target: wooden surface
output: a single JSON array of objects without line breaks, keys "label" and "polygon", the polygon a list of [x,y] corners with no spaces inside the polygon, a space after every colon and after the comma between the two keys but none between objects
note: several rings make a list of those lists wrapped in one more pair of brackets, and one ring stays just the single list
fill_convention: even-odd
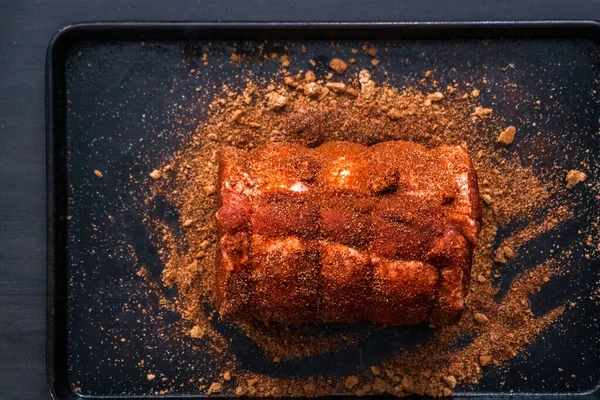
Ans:
[{"label": "wooden surface", "polygon": [[300,1],[259,0],[255,1],[180,1],[176,7],[169,3],[150,0],[115,1],[79,0],[48,1],[44,0],[1,0],[0,5],[0,399],[44,399],[50,397],[46,385],[45,361],[45,171],[44,92],[45,51],[50,38],[60,28],[73,23],[98,20],[233,21],[247,20],[294,21],[308,20],[367,21],[379,20],[418,21],[574,19],[600,19],[600,2],[576,0],[566,2],[558,0],[540,1],[511,0],[502,2],[461,0],[451,2],[418,0],[372,2],[353,0],[327,2],[318,0]]}]

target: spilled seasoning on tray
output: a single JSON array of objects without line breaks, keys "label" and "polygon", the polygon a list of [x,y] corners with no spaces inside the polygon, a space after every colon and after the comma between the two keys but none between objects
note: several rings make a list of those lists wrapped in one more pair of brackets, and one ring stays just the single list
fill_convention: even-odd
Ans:
[{"label": "spilled seasoning on tray", "polygon": [[[374,394],[450,396],[458,385],[477,383],[485,367],[502,364],[513,358],[561,316],[564,310],[561,306],[539,316],[532,314],[529,298],[562,269],[570,254],[556,251],[548,261],[517,276],[502,295],[498,281],[504,268],[538,236],[553,229],[573,216],[569,203],[561,200],[566,190],[564,181],[535,171],[512,150],[515,127],[505,129],[492,110],[479,104],[480,91],[456,83],[443,89],[419,85],[402,89],[376,82],[367,69],[353,75],[345,61],[334,59],[328,66],[339,75],[318,76],[312,71],[292,73],[289,62],[269,81],[250,77],[243,88],[224,87],[211,104],[209,119],[197,127],[190,139],[165,165],[151,172],[153,195],[166,198],[180,213],[179,228],[157,221],[150,221],[158,235],[159,252],[165,265],[162,278],[165,287],[177,287],[177,296],[169,305],[181,315],[180,334],[210,343],[210,358],[218,361],[220,379],[199,385],[206,394],[262,396],[314,396],[342,393],[360,395]],[[428,339],[416,345],[394,351],[382,357],[378,364],[346,375],[294,377],[252,372],[243,368],[234,351],[234,344],[224,331],[212,305],[214,279],[217,152],[224,145],[250,149],[269,142],[278,141],[313,147],[332,140],[347,140],[369,145],[383,141],[400,140],[414,141],[432,147],[447,144],[463,145],[470,153],[478,173],[484,211],[479,241],[474,253],[470,292],[462,319],[455,325],[436,328]],[[371,325],[360,332],[316,331],[248,323],[238,327],[276,364],[314,355],[339,351],[367,341],[382,328]],[[521,224],[516,232],[498,244],[499,231],[511,223]],[[363,51],[375,60],[378,50],[365,44]],[[457,345],[463,337],[469,337],[468,344]],[[240,62],[239,57],[232,57],[232,62]]]}]

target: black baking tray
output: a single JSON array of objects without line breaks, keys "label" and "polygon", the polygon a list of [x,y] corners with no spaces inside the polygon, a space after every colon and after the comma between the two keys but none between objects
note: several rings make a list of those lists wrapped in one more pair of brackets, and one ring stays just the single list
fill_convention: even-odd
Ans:
[{"label": "black baking tray", "polygon": [[[150,266],[154,278],[159,278],[162,266],[138,212],[119,209],[122,205],[135,199],[117,196],[122,174],[148,171],[176,149],[179,138],[152,147],[152,137],[177,126],[169,113],[176,103],[186,106],[192,101],[185,95],[196,82],[190,81],[188,70],[200,62],[201,43],[222,43],[224,58],[233,42],[265,42],[280,49],[284,44],[310,43],[307,54],[297,54],[306,61],[313,57],[321,69],[337,50],[328,43],[401,41],[401,56],[415,62],[391,64],[386,69],[400,68],[396,83],[400,86],[408,82],[401,77],[414,76],[434,67],[441,80],[450,79],[451,67],[456,67],[459,82],[476,78],[484,68],[489,82],[502,78],[492,72],[513,61],[525,67],[523,73],[515,72],[512,79],[524,89],[545,94],[554,84],[563,87],[562,97],[556,106],[572,111],[568,118],[554,119],[543,115],[558,115],[556,109],[541,110],[538,127],[568,147],[594,148],[591,160],[597,163],[600,152],[598,95],[593,89],[600,86],[600,25],[596,22],[543,21],[539,22],[378,23],[195,23],[99,22],[69,26],[58,32],[49,45],[47,56],[47,208],[48,254],[47,375],[51,395],[57,399],[96,398],[154,398],[162,383],[148,381],[137,365],[145,343],[145,330],[121,312],[132,288],[122,283],[132,278],[131,267],[137,259]],[[584,297],[558,324],[552,327],[508,365],[508,370],[490,368],[476,387],[458,388],[457,396],[477,396],[493,398],[510,395],[529,397],[570,396],[599,399],[600,365],[600,305],[585,299],[587,283],[600,279],[600,260],[575,257],[576,273],[544,287],[544,296],[534,296],[533,303],[540,311],[564,303],[572,294]],[[576,219],[536,241],[541,250],[548,241],[570,247],[569,237],[593,217],[593,196],[587,191]],[[181,370],[181,363],[193,362],[194,355],[169,343],[153,347],[157,352],[146,358],[157,371]],[[324,371],[336,362],[326,358],[303,364],[284,365],[278,373]],[[518,120],[514,99],[506,94],[495,106],[501,115]],[[191,376],[181,372],[182,388],[165,396],[171,398],[204,397],[184,381]],[[251,368],[267,371],[275,368],[252,351],[243,354]],[[113,255],[117,237],[120,248],[129,241],[135,256]],[[108,174],[101,180],[89,178],[94,169],[117,171],[117,178]],[[582,160],[576,150],[560,164],[571,168]],[[127,346],[119,346],[104,336],[104,331],[126,339]],[[210,374],[210,362],[197,365],[195,374]],[[532,256],[518,263],[520,269],[539,261]],[[567,379],[557,373],[557,366],[568,370],[575,377]],[[561,135],[562,126],[576,127],[569,136]],[[117,223],[105,223],[105,215],[113,215]],[[529,67],[539,72],[536,76],[524,74]],[[238,336],[241,347],[253,345]],[[342,362],[351,366],[354,360],[349,357]],[[226,68],[214,74],[232,74]],[[160,354],[178,354],[174,359]],[[201,121],[202,109],[195,111]],[[505,386],[497,385],[501,376]],[[199,121],[192,120],[187,129]]]}]

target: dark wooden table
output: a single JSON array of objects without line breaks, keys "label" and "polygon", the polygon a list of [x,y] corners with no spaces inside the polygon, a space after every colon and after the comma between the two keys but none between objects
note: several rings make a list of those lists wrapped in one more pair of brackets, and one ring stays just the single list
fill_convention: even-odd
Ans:
[{"label": "dark wooden table", "polygon": [[286,1],[277,0],[181,1],[177,3],[143,0],[118,1],[114,0],[0,0],[0,399],[49,399],[45,370],[45,252],[45,156],[44,89],[45,50],[50,39],[59,28],[78,22],[102,20],[225,21],[304,21],[394,21],[525,20],[554,19],[600,19],[600,3],[592,0],[550,1],[511,0],[500,2],[489,0],[456,0],[452,2],[427,0],[379,1],[342,0],[327,2],[323,0]]}]

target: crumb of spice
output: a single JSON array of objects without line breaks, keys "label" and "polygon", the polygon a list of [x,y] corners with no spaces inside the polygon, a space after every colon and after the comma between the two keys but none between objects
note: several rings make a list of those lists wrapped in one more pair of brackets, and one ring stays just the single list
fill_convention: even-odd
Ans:
[{"label": "crumb of spice", "polygon": [[158,180],[162,177],[162,173],[159,170],[155,169],[148,175],[154,180]]},{"label": "crumb of spice", "polygon": [[221,384],[217,382],[213,382],[210,386],[207,392],[207,394],[221,393],[222,388]]},{"label": "crumb of spice", "polygon": [[487,323],[488,321],[488,319],[485,314],[481,313],[475,313],[474,315],[474,319],[477,323],[482,325]]},{"label": "crumb of spice", "polygon": [[204,191],[207,196],[210,196],[216,193],[216,189],[215,185],[208,185],[204,186]]},{"label": "crumb of spice", "polygon": [[401,119],[403,115],[403,113],[399,110],[396,108],[391,108],[387,113],[387,115],[390,119],[395,120]]},{"label": "crumb of spice", "polygon": [[498,137],[497,139],[497,143],[507,146],[513,143],[515,136],[516,132],[516,128],[513,126],[509,126],[509,127],[502,131]]},{"label": "crumb of spice", "polygon": [[506,264],[514,255],[514,254],[513,250],[509,247],[507,246],[503,246],[499,248],[494,252],[494,262],[502,264]]},{"label": "crumb of spice", "polygon": [[155,379],[156,376],[153,374],[149,373],[148,375],[147,373],[147,380],[150,380],[148,381]]},{"label": "crumb of spice", "polygon": [[[156,224],[162,258],[166,264],[162,278],[164,286],[177,287],[177,301],[168,306],[180,313],[190,336],[210,343],[210,359],[221,360],[219,374],[225,382],[228,376],[234,384],[229,388],[213,382],[207,391],[226,395],[274,397],[297,396],[323,396],[335,393],[362,395],[373,394],[451,396],[456,385],[477,383],[487,365],[502,365],[511,359],[560,317],[563,309],[558,307],[543,315],[533,315],[528,295],[539,290],[555,273],[557,266],[554,258],[515,278],[508,293],[500,299],[494,281],[503,265],[530,241],[573,216],[567,204],[558,206],[553,197],[557,188],[524,164],[518,155],[495,151],[496,133],[503,129],[491,109],[479,106],[475,90],[466,92],[456,85],[438,92],[434,85],[431,94],[411,86],[401,89],[377,82],[365,68],[355,77],[345,76],[343,83],[317,79],[313,71],[294,71],[291,65],[282,75],[263,82],[250,77],[240,91],[225,92],[228,101],[214,101],[207,121],[199,126],[190,143],[168,161],[170,178],[151,186],[150,190],[175,206],[182,221],[194,220],[180,240],[165,224]],[[215,226],[215,204],[218,151],[226,145],[249,149],[271,142],[287,142],[313,147],[330,140],[347,140],[368,145],[389,140],[410,140],[431,147],[447,144],[464,144],[470,153],[478,173],[484,204],[480,237],[473,256],[471,293],[463,315],[456,325],[437,327],[433,338],[417,346],[388,354],[377,364],[340,378],[315,376],[307,377],[277,377],[244,369],[232,352],[229,339],[212,326],[219,316],[204,313],[214,296]],[[274,362],[333,352],[358,344],[361,336],[353,334],[322,336],[299,332],[295,329],[248,324],[238,326]],[[500,230],[516,221],[527,221],[521,229],[503,240],[496,250]],[[477,336],[467,345],[458,349],[452,345],[464,334]],[[375,59],[377,51],[366,45],[363,50]],[[539,219],[532,218],[543,210],[552,210]],[[287,101],[275,101],[271,92],[283,97]],[[472,135],[475,131],[488,133],[484,135]]]},{"label": "crumb of spice", "polygon": [[348,66],[344,61],[338,58],[335,58],[330,61],[329,65],[332,70],[333,70],[338,74],[343,74],[346,70]]},{"label": "crumb of spice", "polygon": [[480,91],[478,89],[474,89],[473,91],[472,89],[471,96],[474,98],[478,98],[480,94]]},{"label": "crumb of spice", "polygon": [[287,98],[275,92],[272,92],[267,94],[266,99],[267,97],[267,102],[269,109],[274,110],[279,110],[284,107],[287,103]]},{"label": "crumb of spice", "polygon": [[312,82],[307,84],[304,88],[304,92],[307,96],[311,97],[315,97],[319,95],[321,92],[321,86],[314,82]]},{"label": "crumb of spice", "polygon": [[196,325],[190,330],[189,335],[193,338],[200,339],[204,337],[205,333],[205,330],[199,326],[197,325]]},{"label": "crumb of spice", "polygon": [[576,170],[569,170],[566,176],[566,186],[569,190],[573,188],[578,184],[585,181],[587,179],[587,175],[583,172]]},{"label": "crumb of spice", "polygon": [[490,108],[476,107],[474,113],[474,115],[480,117],[480,118],[484,118],[489,117],[492,113],[492,109]]},{"label": "crumb of spice", "polygon": [[440,92],[436,92],[427,95],[427,100],[429,100],[433,102],[436,102],[441,100],[444,98],[444,94]]},{"label": "crumb of spice", "polygon": [[232,115],[230,119],[231,122],[238,122],[240,119],[243,113],[243,111],[241,110],[235,110]]},{"label": "crumb of spice", "polygon": [[284,83],[289,86],[296,87],[298,84],[294,78],[290,76],[286,76],[284,79]]},{"label": "crumb of spice", "polygon": [[346,89],[346,85],[342,82],[327,82],[325,86],[326,88],[331,90],[336,93],[344,93]]},{"label": "crumb of spice", "polygon": [[481,366],[486,366],[490,364],[492,360],[492,357],[488,355],[481,355],[479,358],[479,362]]},{"label": "crumb of spice", "polygon": [[457,382],[456,378],[452,375],[449,375],[443,378],[445,383],[449,386],[448,387],[452,389],[456,387],[457,383]]},{"label": "crumb of spice", "polygon": [[351,389],[355,387],[359,382],[359,381],[358,377],[354,375],[351,375],[345,378],[344,384],[347,389]]},{"label": "crumb of spice", "polygon": [[384,380],[380,378],[376,378],[375,381],[372,386],[372,390],[376,392],[377,393],[384,393],[388,389],[388,385],[385,380]]},{"label": "crumb of spice", "polygon": [[103,176],[102,172],[98,170],[94,170],[94,173],[97,177],[102,178]]}]

